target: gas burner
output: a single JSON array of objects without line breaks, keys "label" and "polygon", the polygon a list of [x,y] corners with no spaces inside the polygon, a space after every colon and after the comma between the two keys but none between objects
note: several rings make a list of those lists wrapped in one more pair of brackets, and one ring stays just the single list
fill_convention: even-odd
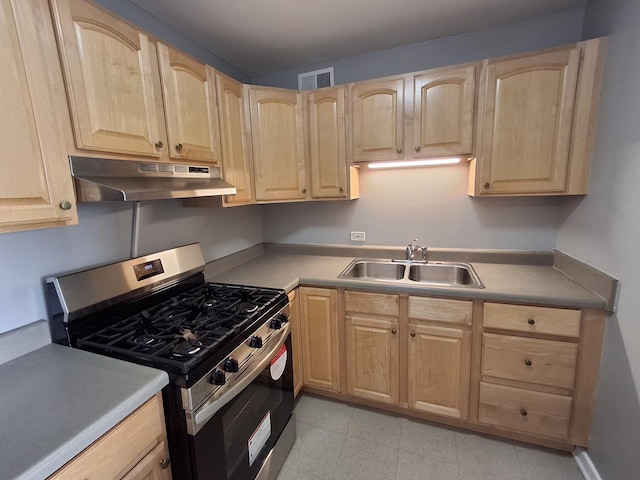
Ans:
[{"label": "gas burner", "polygon": [[243,301],[234,308],[236,312],[244,315],[245,314],[251,314],[255,312],[260,308],[259,305],[258,305],[247,300],[248,301]]},{"label": "gas burner", "polygon": [[179,358],[192,357],[200,352],[202,348],[202,344],[199,343],[195,345],[190,341],[186,340],[183,340],[174,347],[171,352],[171,355]]},{"label": "gas burner", "polygon": [[133,343],[148,347],[155,346],[163,342],[155,336],[150,334],[145,333],[133,338]]},{"label": "gas burner", "polygon": [[219,303],[218,300],[210,298],[209,298],[204,301],[203,306],[205,309],[215,308],[218,303]]}]

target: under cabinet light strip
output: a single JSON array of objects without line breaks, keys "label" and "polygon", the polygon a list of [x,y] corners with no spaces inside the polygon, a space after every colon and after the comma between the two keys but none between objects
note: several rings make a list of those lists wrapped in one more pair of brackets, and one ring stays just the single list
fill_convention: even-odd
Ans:
[{"label": "under cabinet light strip", "polygon": [[369,163],[368,166],[371,169],[396,168],[405,167],[431,166],[442,165],[456,164],[460,162],[462,158],[438,158],[436,159],[415,160],[407,161],[397,161],[381,162]]}]

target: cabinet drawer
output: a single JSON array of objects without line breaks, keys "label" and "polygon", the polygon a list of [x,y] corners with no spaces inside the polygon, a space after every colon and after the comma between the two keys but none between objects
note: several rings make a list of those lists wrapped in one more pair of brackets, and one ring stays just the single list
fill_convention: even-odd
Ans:
[{"label": "cabinet drawer", "polygon": [[350,312],[369,313],[379,315],[388,315],[396,317],[399,316],[399,299],[398,295],[393,295],[387,294],[345,291],[345,311]]},{"label": "cabinet drawer", "polygon": [[570,389],[573,388],[577,353],[577,345],[572,343],[492,334],[485,334],[483,336],[482,361],[482,375]]},{"label": "cabinet drawer", "polygon": [[472,301],[462,300],[457,300],[410,296],[409,299],[409,317],[412,321],[417,320],[435,321],[442,322],[470,325],[472,318]]},{"label": "cabinet drawer", "polygon": [[482,423],[544,436],[562,439],[566,439],[568,435],[572,398],[567,396],[539,392],[481,382],[480,386],[479,421]]},{"label": "cabinet drawer", "polygon": [[544,334],[565,336],[579,338],[581,312],[576,310],[516,305],[489,303],[484,303],[483,327]]},{"label": "cabinet drawer", "polygon": [[164,421],[160,397],[157,395],[150,400],[64,466],[61,470],[55,473],[49,480],[72,480],[88,478],[121,478],[131,469],[164,438]]}]

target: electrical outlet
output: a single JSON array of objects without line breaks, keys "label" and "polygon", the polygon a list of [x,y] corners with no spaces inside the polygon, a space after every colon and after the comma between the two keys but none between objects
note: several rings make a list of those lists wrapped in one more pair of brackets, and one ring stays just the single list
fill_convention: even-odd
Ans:
[{"label": "electrical outlet", "polygon": [[365,242],[366,235],[365,232],[351,232],[351,241]]}]

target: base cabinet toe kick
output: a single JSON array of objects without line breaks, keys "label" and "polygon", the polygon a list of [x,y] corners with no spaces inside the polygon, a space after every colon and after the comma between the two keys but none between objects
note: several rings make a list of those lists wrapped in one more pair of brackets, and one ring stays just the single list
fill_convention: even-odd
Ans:
[{"label": "base cabinet toe kick", "polygon": [[300,287],[301,315],[301,347],[303,391],[494,435],[563,450],[571,450],[576,446],[588,446],[597,385],[606,314],[603,309],[556,307],[466,299],[374,292],[346,289]]}]

